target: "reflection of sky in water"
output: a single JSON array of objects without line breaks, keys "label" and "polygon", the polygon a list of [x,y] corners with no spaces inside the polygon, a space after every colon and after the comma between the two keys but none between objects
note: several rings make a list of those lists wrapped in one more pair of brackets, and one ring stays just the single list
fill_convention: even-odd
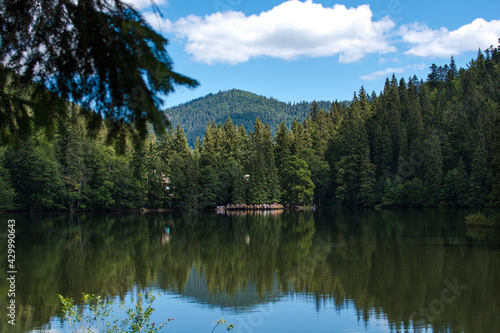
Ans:
[{"label": "reflection of sky in water", "polygon": [[[261,333],[272,332],[363,332],[391,332],[386,319],[374,316],[370,317],[366,327],[364,320],[358,316],[357,312],[353,305],[349,304],[341,310],[336,309],[335,305],[328,301],[319,308],[312,297],[306,297],[302,294],[293,294],[283,297],[278,301],[254,306],[249,310],[240,312],[236,315],[231,309],[225,310],[212,308],[205,306],[194,306],[191,302],[174,295],[165,295],[157,304],[157,313],[154,317],[161,321],[161,312],[168,313],[168,315],[175,319],[169,326],[169,332],[209,332],[211,323],[223,316],[228,322],[235,325],[233,332],[242,333],[248,333],[257,332]],[[222,328],[216,328],[216,332],[226,330]]]},{"label": "reflection of sky in water", "polygon": [[[211,332],[214,323],[223,316],[227,323],[217,328],[214,332],[225,332],[228,324],[235,324],[234,333],[298,332],[340,332],[345,333],[368,332],[393,332],[398,330],[391,330],[385,314],[373,309],[364,317],[355,307],[353,300],[344,301],[342,305],[335,304],[333,297],[319,300],[315,295],[306,293],[291,293],[284,295],[276,295],[271,299],[267,296],[261,302],[246,306],[239,306],[233,307],[210,303],[203,299],[204,293],[197,295],[181,295],[171,291],[164,291],[155,289],[140,292],[144,293],[152,290],[154,295],[160,294],[152,305],[155,309],[151,318],[151,322],[160,323],[170,318],[174,318],[161,332]],[[58,318],[52,318],[50,325],[42,332],[68,332],[69,328],[66,324],[62,326]],[[128,308],[132,307],[131,296],[135,299],[138,292],[136,286],[133,291],[128,292],[125,297]],[[244,293],[255,291],[250,286]],[[198,276],[194,268],[191,272],[194,276]],[[116,299],[116,307],[120,300]]]},{"label": "reflection of sky in water", "polygon": [[[248,309],[235,311],[231,308],[220,308],[201,303],[195,303],[192,297],[184,297],[167,291],[158,297],[154,303],[155,310],[151,318],[151,322],[159,323],[170,318],[174,318],[161,332],[205,332],[210,333],[213,328],[212,324],[223,316],[227,323],[221,327],[216,328],[215,332],[226,332],[226,325],[231,323],[235,325],[233,332],[237,333],[298,332],[343,332],[347,333],[364,332],[391,332],[389,325],[385,318],[372,314],[366,323],[358,314],[354,306],[350,301],[342,310],[335,306],[331,300],[325,300],[319,308],[314,298],[304,294],[292,294],[284,296],[278,301],[255,305]],[[61,328],[58,320],[53,318],[50,324],[52,328],[44,331],[53,333],[70,331],[66,325]],[[131,292],[126,297],[127,304],[130,302]]]},{"label": "reflection of sky in water", "polygon": [[[19,264],[30,268],[30,275],[20,275],[18,302],[30,309],[30,316],[19,317],[16,333],[51,321],[42,331],[69,332],[68,326],[61,327],[60,318],[54,316],[58,310],[57,292],[76,299],[82,291],[91,293],[132,296],[140,285],[163,293],[156,301],[153,321],[158,323],[174,317],[163,332],[210,332],[214,322],[224,316],[227,321],[236,325],[235,332],[400,332],[405,330],[397,325],[402,322],[409,323],[413,314],[422,307],[429,309],[437,304],[447,279],[467,286],[467,290],[445,307],[439,317],[415,331],[425,332],[494,332],[498,326],[498,275],[500,252],[492,241],[467,238],[463,226],[455,221],[463,221],[463,215],[452,211],[431,210],[377,211],[334,211],[281,214],[279,218],[255,216],[218,216],[214,214],[194,214],[188,222],[174,214],[118,215],[87,214],[72,223],[65,215],[56,220],[19,224],[19,239],[25,246],[20,250]],[[215,332],[225,332],[225,327],[218,327]]]}]

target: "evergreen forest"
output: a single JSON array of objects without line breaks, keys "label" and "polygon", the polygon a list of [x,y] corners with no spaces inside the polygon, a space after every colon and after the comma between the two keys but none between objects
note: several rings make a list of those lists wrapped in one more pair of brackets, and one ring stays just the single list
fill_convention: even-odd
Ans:
[{"label": "evergreen forest", "polygon": [[[246,128],[252,128],[258,116],[261,121],[270,125],[273,132],[282,120],[289,128],[296,117],[298,121],[303,121],[311,110],[312,106],[312,102],[285,103],[273,98],[269,98],[238,89],[232,89],[228,91],[222,91],[199,98],[165,110],[173,126],[180,124],[186,133],[188,144],[192,146],[195,144],[196,137],[203,137],[208,123],[212,121],[224,123],[229,115],[234,124],[242,125]],[[325,101],[316,101],[317,106],[326,110],[330,109],[331,102]]]},{"label": "evergreen forest", "polygon": [[88,126],[93,120],[83,108],[68,103],[68,116],[57,123],[52,132],[34,130],[29,136],[12,141],[0,147],[0,210],[93,210],[179,208],[207,208],[230,203],[260,204],[277,202],[300,206],[307,205],[361,207],[390,207],[483,206],[500,205],[500,49],[492,47],[479,53],[465,68],[457,68],[452,57],[449,64],[442,66],[432,65],[426,80],[415,77],[397,80],[395,76],[387,79],[381,93],[368,93],[362,86],[350,102],[332,102],[328,109],[321,103],[311,103],[309,112],[303,120],[284,120],[275,126],[257,117],[251,128],[228,116],[222,121],[208,120],[202,136],[189,146],[186,131],[180,124],[159,134],[150,125],[145,139],[138,141],[132,125],[116,134],[114,144],[110,144],[109,138],[114,129],[112,125]]}]

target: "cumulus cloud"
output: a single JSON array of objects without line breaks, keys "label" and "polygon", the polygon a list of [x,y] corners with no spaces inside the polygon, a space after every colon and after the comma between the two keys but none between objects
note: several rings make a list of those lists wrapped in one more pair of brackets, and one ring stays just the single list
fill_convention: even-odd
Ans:
[{"label": "cumulus cloud", "polygon": [[266,56],[288,60],[292,60],[302,57],[317,57],[338,56],[341,63],[349,63],[357,61],[370,53],[382,54],[397,51],[387,38],[387,32],[394,28],[395,23],[387,17],[377,21],[372,20],[372,11],[368,5],[362,5],[356,8],[347,8],[343,5],[336,5],[332,7],[324,7],[309,0],[303,2],[296,0],[289,0],[261,14],[247,16],[243,13],[234,11],[219,12],[202,17],[191,15],[173,22],[167,19],[159,22],[150,16],[146,17],[152,26],[174,34],[178,37],[186,40],[185,50],[197,61],[209,64],[220,63],[236,64],[245,62],[252,58]]},{"label": "cumulus cloud", "polygon": [[[140,10],[146,8],[147,8],[153,5],[152,0],[123,0],[123,2],[132,5],[137,9]],[[168,0],[153,0],[154,4],[159,6],[162,5],[164,6],[168,4]]]},{"label": "cumulus cloud", "polygon": [[154,29],[160,32],[160,33],[173,32],[172,27],[172,23],[169,19],[164,19],[161,17],[156,13],[151,12],[147,12],[142,14],[147,23]]},{"label": "cumulus cloud", "polygon": [[409,69],[412,69],[418,71],[423,70],[426,68],[426,64],[416,64],[412,65],[409,65],[401,67],[393,68],[388,68],[381,70],[365,75],[361,76],[361,80],[371,81],[380,79],[384,79],[390,75],[395,74],[400,74],[405,72]]},{"label": "cumulus cloud", "polygon": [[402,26],[399,31],[402,37],[402,41],[414,45],[404,54],[426,57],[449,57],[452,55],[457,55],[469,51],[474,51],[480,48],[485,49],[491,45],[495,45],[500,35],[500,20],[485,21],[484,19],[479,18],[468,24],[464,25],[456,30],[450,31],[445,27],[435,30],[431,29],[426,25],[422,23],[416,23]]}]

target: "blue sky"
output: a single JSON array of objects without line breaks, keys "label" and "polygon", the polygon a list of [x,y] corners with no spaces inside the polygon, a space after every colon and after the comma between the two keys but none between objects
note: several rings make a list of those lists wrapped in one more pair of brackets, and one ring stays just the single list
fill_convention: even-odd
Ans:
[{"label": "blue sky", "polygon": [[201,85],[195,89],[179,88],[166,98],[166,106],[170,107],[210,93],[237,88],[288,102],[320,100],[350,100],[355,92],[363,85],[367,91],[381,92],[386,77],[395,73],[398,78],[416,75],[420,78],[425,78],[432,63],[439,65],[448,64],[452,54],[461,68],[477,55],[477,49],[496,45],[500,34],[500,1],[400,0],[360,1],[347,0],[340,2],[325,0],[269,0],[155,0],[164,17],[158,17],[150,8],[150,0],[125,0],[140,9],[149,23],[169,40],[168,51],[174,63],[174,70],[198,80]]}]

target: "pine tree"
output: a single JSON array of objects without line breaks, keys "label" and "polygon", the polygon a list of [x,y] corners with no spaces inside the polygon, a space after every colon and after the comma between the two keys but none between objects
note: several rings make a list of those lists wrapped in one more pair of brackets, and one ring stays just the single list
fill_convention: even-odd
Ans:
[{"label": "pine tree", "polygon": [[[64,119],[69,110],[65,108],[46,110],[59,97],[89,106],[117,127],[125,126],[124,121],[134,124],[138,136],[143,140],[147,134],[147,123],[151,122],[155,131],[161,134],[169,123],[168,119],[161,109],[162,101],[157,94],[170,94],[176,85],[197,86],[198,82],[173,71],[171,60],[166,50],[167,40],[152,29],[139,12],[130,5],[121,1],[91,0],[72,1],[46,0],[38,1],[20,0],[6,2],[1,6],[0,17],[3,27],[0,31],[0,56],[6,69],[16,73],[13,84],[18,86],[36,80],[40,85],[31,85],[30,98],[20,104],[16,94],[0,94],[1,104],[8,107],[3,110],[12,121],[7,122],[1,121],[0,134],[31,130],[31,126],[17,128],[16,123],[34,124],[51,130],[58,119]],[[22,111],[38,99],[46,106],[33,108],[28,114]],[[108,134],[117,134],[116,130]]]},{"label": "pine tree", "polygon": [[311,148],[311,142],[309,133],[299,121],[295,118],[292,124],[292,128],[293,140],[291,147],[291,155],[297,155],[301,150]]},{"label": "pine tree", "polygon": [[429,73],[427,77],[427,81],[431,89],[438,88],[439,86],[439,74],[438,67],[437,65],[433,63],[430,68],[431,72]]},{"label": "pine tree", "polygon": [[238,132],[236,144],[237,149],[240,153],[237,159],[238,162],[244,171],[248,170],[250,155],[251,157],[251,151],[248,135],[243,125],[240,125]]},{"label": "pine tree", "polygon": [[470,178],[469,203],[474,206],[479,206],[489,204],[489,197],[491,189],[491,183],[490,172],[487,166],[486,152],[484,135],[479,134],[476,147],[472,161],[471,167]]},{"label": "pine tree", "polygon": [[211,166],[213,170],[218,170],[218,159],[217,157],[219,152],[216,148],[216,130],[215,125],[210,122],[207,127],[203,141],[203,147],[200,154],[201,161],[200,162],[202,166]]},{"label": "pine tree", "polygon": [[198,187],[197,183],[198,179],[198,169],[195,161],[189,149],[185,135],[184,130],[178,125],[172,141],[172,153],[169,159],[170,179],[172,187],[173,202],[176,207],[185,208],[194,208],[198,206]]},{"label": "pine tree", "polygon": [[246,195],[245,196],[246,190],[246,183],[243,172],[242,168],[234,158],[230,157],[225,163],[223,168],[219,174],[218,178],[220,189],[218,195],[217,202],[218,204],[237,203],[245,203]]},{"label": "pine tree", "polygon": [[32,211],[62,208],[65,191],[59,164],[56,159],[54,149],[43,134],[37,133],[36,137],[30,138],[20,143],[18,149],[11,147],[8,148],[5,158],[11,179],[11,183],[17,193],[16,202],[19,208],[26,209]]},{"label": "pine tree", "polygon": [[223,196],[222,199],[220,195],[221,193],[220,189],[219,178],[215,170],[209,165],[205,166],[202,166],[199,172],[198,179],[198,191],[197,206],[202,207],[214,207],[219,203],[218,198],[223,200],[228,198]]},{"label": "pine tree", "polygon": [[469,181],[467,172],[463,161],[460,157],[457,167],[447,172],[443,179],[443,184],[441,192],[441,198],[445,203],[449,205],[466,206],[468,203],[468,199]]},{"label": "pine tree", "polygon": [[307,163],[296,156],[292,155],[288,159],[282,172],[285,186],[283,190],[283,197],[286,203],[294,205],[307,205],[312,202],[314,193],[314,185],[311,179],[311,172],[309,171]]},{"label": "pine tree", "polygon": [[312,139],[312,146],[314,150],[319,157],[324,158],[326,151],[328,147],[328,143],[330,136],[330,128],[327,116],[323,109],[321,109],[315,123],[315,132],[311,135]]},{"label": "pine tree", "polygon": [[370,155],[369,148],[367,147],[361,161],[360,169],[360,203],[366,205],[373,205],[375,202],[374,192],[376,183],[375,172],[375,166],[370,160]]},{"label": "pine tree", "polygon": [[187,141],[184,130],[183,130],[179,124],[178,124],[176,129],[172,140],[171,151],[177,153],[182,157],[186,157],[191,155],[191,153],[188,146]]},{"label": "pine tree", "polygon": [[320,110],[318,104],[317,105],[316,101],[313,101],[311,110],[310,115],[311,119],[313,122],[317,122],[319,116]]},{"label": "pine tree", "polygon": [[232,119],[229,116],[224,124],[224,134],[223,138],[224,140],[222,144],[221,155],[222,160],[225,161],[232,157],[238,159],[240,155],[240,152],[237,146],[237,127],[234,126]]},{"label": "pine tree", "polygon": [[371,194],[375,181],[374,176],[375,167],[371,162],[369,156],[369,146],[367,134],[365,128],[359,103],[353,103],[348,113],[345,118],[336,143],[337,157],[333,162],[335,167],[335,174],[336,187],[335,194],[337,201],[349,206],[356,206],[360,204],[365,204]]},{"label": "pine tree", "polygon": [[362,86],[359,91],[359,96],[358,101],[361,115],[363,119],[363,120],[367,120],[371,115],[371,107],[370,105],[368,96],[363,86]]},{"label": "pine tree", "polygon": [[434,108],[432,104],[427,85],[421,80],[419,87],[420,86],[418,93],[419,98],[421,107],[422,120],[424,124],[424,128],[428,128],[433,125],[434,126],[438,125],[434,122],[435,118],[434,113]]},{"label": "pine tree", "polygon": [[251,203],[259,204],[279,201],[280,197],[280,189],[278,175],[274,158],[274,150],[271,139],[272,134],[269,125],[263,125],[258,116],[254,126],[254,131],[251,135],[251,154],[249,166],[250,175],[249,184],[249,193],[248,198]]},{"label": "pine tree", "polygon": [[272,134],[270,126],[266,123],[264,127],[265,157],[268,167],[268,172],[269,172],[267,180],[268,180],[269,196],[269,201],[275,203],[280,201],[281,197],[281,190],[278,173],[278,169],[276,167],[275,161],[274,148],[272,142]]},{"label": "pine tree", "polygon": [[494,206],[500,206],[500,117],[497,116],[495,123],[495,128],[494,137],[492,145],[492,160],[491,164],[492,172],[492,185],[491,200]]},{"label": "pine tree", "polygon": [[392,167],[392,143],[391,136],[388,129],[384,123],[383,128],[378,124],[375,131],[375,135],[373,141],[373,161],[376,166],[378,176],[384,175],[384,179],[388,177],[386,176],[391,173]]},{"label": "pine tree", "polygon": [[275,153],[276,165],[278,170],[282,170],[286,161],[290,155],[290,146],[291,146],[289,137],[288,130],[283,120],[280,125],[277,127],[275,139]]},{"label": "pine tree", "polygon": [[401,116],[401,105],[397,83],[395,76],[393,74],[393,78],[390,84],[387,79],[384,95],[383,102],[383,106],[387,113],[387,120],[386,118],[388,129],[391,134],[393,153],[392,166],[392,170],[395,171],[397,170],[397,163],[399,156],[399,150],[401,126],[402,117]]},{"label": "pine tree", "polygon": [[87,182],[90,172],[90,167],[84,162],[90,151],[90,147],[91,143],[86,134],[85,125],[81,116],[77,113],[72,115],[68,130],[65,136],[63,136],[64,150],[64,156],[62,162],[64,169],[64,173],[63,173],[68,195],[70,209],[79,209],[82,201],[84,199],[82,190],[87,187]]},{"label": "pine tree", "polygon": [[442,179],[443,167],[442,155],[441,150],[439,137],[435,132],[430,134],[426,143],[426,153],[423,166],[424,168],[424,184],[427,195],[427,200],[426,204],[433,205],[438,204],[438,196],[440,192]]},{"label": "pine tree", "polygon": [[[314,194],[318,199],[318,205],[321,206],[322,202],[322,198],[325,197],[331,185],[330,172],[330,167],[328,163],[321,158],[311,149],[307,149],[300,152],[298,157],[306,162],[311,175],[310,177],[313,182],[314,186]],[[286,183],[282,181],[282,188],[286,188]]]}]

